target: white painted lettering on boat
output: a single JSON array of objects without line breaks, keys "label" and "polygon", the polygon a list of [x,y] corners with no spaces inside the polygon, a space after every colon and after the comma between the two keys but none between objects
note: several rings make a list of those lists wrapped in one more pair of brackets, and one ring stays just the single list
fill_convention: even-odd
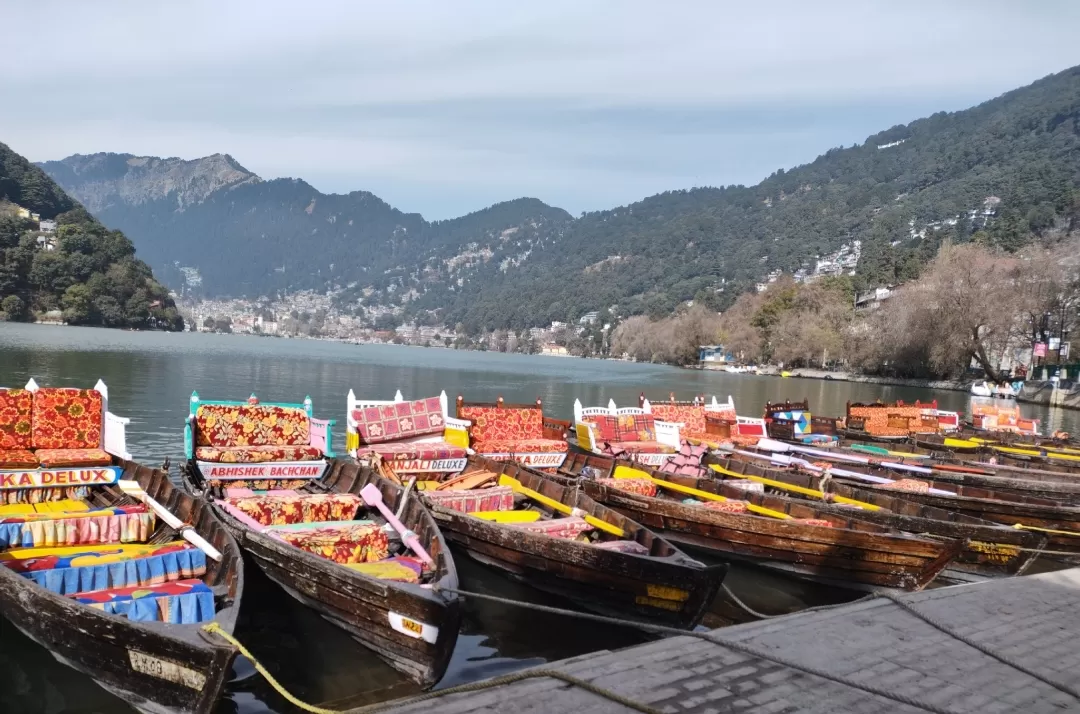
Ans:
[{"label": "white painted lettering on boat", "polygon": [[507,453],[489,454],[482,454],[483,456],[497,460],[503,460],[512,459],[524,465],[539,467],[556,467],[561,466],[566,457],[566,452],[542,452],[538,453],[521,453],[511,454]]},{"label": "white painted lettering on boat", "polygon": [[206,675],[176,662],[155,657],[136,650],[128,649],[132,669],[137,672],[178,684],[198,691],[204,689],[206,682]]},{"label": "white painted lettering on boat", "polygon": [[396,631],[413,638],[420,639],[431,644],[435,644],[438,637],[439,628],[435,626],[415,620],[394,612],[390,611],[388,615],[390,626]]},{"label": "white painted lettering on boat", "polygon": [[448,472],[459,471],[465,468],[467,462],[466,458],[453,458],[449,459],[418,459],[389,462],[397,473],[425,472]]},{"label": "white painted lettering on boat", "polygon": [[111,467],[105,468],[82,468],[58,470],[54,469],[45,469],[22,471],[6,471],[0,472],[0,489],[72,486],[107,484],[115,483],[118,476],[119,470]]},{"label": "white painted lettering on boat", "polygon": [[231,464],[223,464],[208,462],[198,462],[200,470],[206,478],[219,480],[242,479],[318,479],[326,468],[325,462],[299,463]]}]

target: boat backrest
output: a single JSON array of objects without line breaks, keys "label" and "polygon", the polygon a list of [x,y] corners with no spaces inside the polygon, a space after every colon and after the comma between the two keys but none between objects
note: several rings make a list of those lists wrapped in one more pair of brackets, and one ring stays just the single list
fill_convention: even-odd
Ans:
[{"label": "boat backrest", "polygon": [[423,436],[443,434],[446,424],[444,412],[445,405],[439,396],[409,401],[396,401],[392,403],[362,405],[350,412],[350,426],[355,428],[359,444],[372,444],[399,441]]},{"label": "boat backrest", "polygon": [[620,442],[637,441],[648,442],[657,440],[655,418],[649,414],[628,414],[619,416],[609,415],[596,416],[588,419],[596,428],[598,440],[608,442]]},{"label": "boat backrest", "polygon": [[500,401],[496,403],[465,403],[459,396],[457,404],[457,418],[470,421],[469,432],[473,443],[500,440],[531,440],[544,438],[544,419],[541,405],[508,405]]},{"label": "boat backrest", "polygon": [[31,379],[24,389],[0,389],[0,449],[53,449],[70,450],[103,448],[107,392],[103,383],[99,381],[94,389],[40,387]]},{"label": "boat backrest", "polygon": [[738,416],[736,421],[737,435],[744,438],[748,437],[755,438],[768,438],[767,429],[765,420],[762,418],[755,418]]}]

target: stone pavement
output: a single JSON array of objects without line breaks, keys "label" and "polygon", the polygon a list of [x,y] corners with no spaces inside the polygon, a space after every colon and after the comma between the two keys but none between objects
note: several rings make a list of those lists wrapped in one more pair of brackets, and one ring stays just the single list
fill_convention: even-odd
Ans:
[{"label": "stone pavement", "polygon": [[[1080,701],[947,635],[887,599],[878,599],[715,630],[714,635],[803,663],[953,712],[988,714],[999,712],[1080,712]],[[663,712],[705,714],[745,711],[766,714],[797,712],[871,714],[882,712],[914,713],[925,711],[693,637],[678,636],[617,651],[603,651],[546,665]],[[1053,680],[1080,689],[1080,567],[1062,571],[905,594],[901,599],[954,632]],[[622,714],[634,710],[560,681],[543,677],[410,704],[407,700],[387,711],[397,714],[453,714],[571,712],[575,714]]]}]

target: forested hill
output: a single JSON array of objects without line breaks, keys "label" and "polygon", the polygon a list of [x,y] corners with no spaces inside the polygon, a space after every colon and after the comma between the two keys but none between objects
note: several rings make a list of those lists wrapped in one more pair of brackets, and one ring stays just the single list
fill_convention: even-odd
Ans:
[{"label": "forested hill", "polygon": [[149,266],[135,258],[135,248],[121,232],[107,229],[37,167],[0,142],[0,318],[11,320],[30,320],[58,310],[70,324],[178,330],[184,325],[166,289],[155,280]]},{"label": "forested hill", "polygon": [[[960,242],[974,240],[1012,249],[1033,237],[1050,240],[1078,227],[1080,172],[1080,68],[1073,68],[964,111],[939,114],[878,133],[857,146],[831,149],[810,164],[774,174],[757,185],[666,192],[625,207],[587,214],[577,219],[533,199],[519,199],[452,221],[429,223],[416,214],[402,214],[367,192],[325,197],[303,181],[282,180],[225,185],[194,201],[177,191],[162,198],[114,201],[97,213],[107,223],[127,230],[156,266],[197,267],[205,293],[257,296],[284,287],[342,288],[340,304],[358,309],[395,307],[401,319],[463,324],[471,330],[536,326],[615,306],[617,314],[664,314],[691,298],[719,308],[773,271],[813,268],[816,259],[856,240],[862,241],[856,288],[912,278],[946,237]],[[72,157],[45,167],[79,198],[90,182],[119,181],[81,169],[90,157]]]}]

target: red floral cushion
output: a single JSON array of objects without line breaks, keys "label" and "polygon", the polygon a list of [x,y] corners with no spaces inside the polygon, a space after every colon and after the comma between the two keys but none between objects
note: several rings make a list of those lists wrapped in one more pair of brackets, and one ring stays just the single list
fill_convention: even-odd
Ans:
[{"label": "red floral cushion", "polygon": [[2,389],[0,393],[0,449],[26,449],[32,447],[32,393],[24,389]]},{"label": "red floral cushion", "polygon": [[513,527],[557,538],[572,540],[594,528],[582,518],[577,516],[568,517],[537,521],[530,523],[522,523],[514,524]]},{"label": "red floral cushion", "polygon": [[361,497],[350,494],[304,494],[291,496],[273,496],[267,495],[248,497],[227,498],[225,501],[262,525],[284,525],[333,521],[353,520],[362,503]]},{"label": "red floral cushion", "polygon": [[543,439],[543,416],[541,407],[503,407],[476,405],[463,405],[459,411],[459,417],[471,421],[470,434],[473,442],[537,439]]},{"label": "red floral cushion", "polygon": [[472,448],[479,453],[484,454],[517,453],[517,454],[526,453],[565,452],[569,449],[567,442],[559,440],[539,439],[503,440],[491,440],[474,444]]},{"label": "red floral cushion", "polygon": [[303,531],[281,531],[276,534],[282,539],[300,549],[320,556],[340,564],[370,563],[385,560],[388,556],[388,536],[379,525],[358,524],[354,525]]},{"label": "red floral cushion", "polygon": [[617,442],[630,441],[655,441],[656,437],[654,416],[645,414],[615,416],[611,415],[590,417],[597,428],[597,437],[599,441]]},{"label": "red floral cushion", "polygon": [[654,418],[661,421],[683,423],[684,425],[680,430],[680,437],[701,438],[706,437],[706,419],[704,406],[682,405],[677,405],[660,403],[651,405],[651,410]]},{"label": "red floral cushion", "polygon": [[657,487],[650,479],[622,478],[603,478],[596,479],[597,483],[603,485],[623,491],[639,495],[653,497],[657,495]]},{"label": "red floral cushion", "polygon": [[37,468],[39,464],[37,458],[33,452],[27,449],[5,449],[0,451],[0,469],[11,469],[24,468],[33,469]]},{"label": "red floral cushion", "polygon": [[369,444],[390,442],[406,438],[443,433],[445,425],[439,396],[426,399],[375,406],[354,410],[352,416],[357,425],[360,444]]},{"label": "red floral cushion", "polygon": [[40,388],[34,393],[32,412],[33,417],[32,440],[34,449],[96,449],[102,447],[103,401],[102,395],[94,390],[58,388]]},{"label": "red floral cushion", "polygon": [[307,446],[310,442],[310,423],[306,412],[303,408],[265,405],[246,405],[202,404],[196,410],[196,446],[232,447],[237,446]]},{"label": "red floral cushion", "polygon": [[737,500],[728,500],[726,501],[707,501],[701,504],[705,508],[716,511],[728,513],[748,513],[748,502]]},{"label": "red floral cushion", "polygon": [[441,441],[437,442],[411,443],[407,442],[368,445],[360,447],[358,454],[375,453],[387,460],[434,460],[463,458],[468,454],[464,448],[456,446]]},{"label": "red floral cushion", "polygon": [[260,463],[282,461],[316,461],[322,459],[323,455],[318,447],[308,446],[250,446],[246,447],[196,447],[195,456],[197,460],[209,462],[230,463]]},{"label": "red floral cushion", "polygon": [[42,467],[89,466],[108,465],[112,464],[112,458],[104,449],[98,448],[94,449],[38,449],[35,454]]}]

